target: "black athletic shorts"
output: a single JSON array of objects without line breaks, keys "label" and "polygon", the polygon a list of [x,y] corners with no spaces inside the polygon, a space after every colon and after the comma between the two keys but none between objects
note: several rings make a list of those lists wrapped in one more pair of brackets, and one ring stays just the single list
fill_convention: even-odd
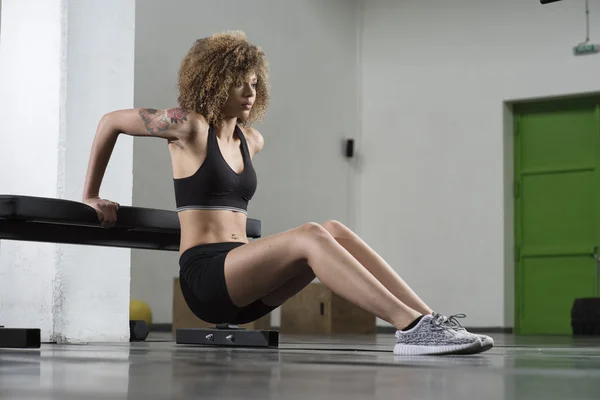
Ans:
[{"label": "black athletic shorts", "polygon": [[199,245],[186,250],[181,256],[179,261],[180,269],[179,275],[182,294],[189,308],[197,317],[206,322],[215,324],[222,323],[241,324],[253,322],[277,308],[265,305],[260,299],[244,307],[238,307],[234,305],[227,290],[224,272],[224,265],[226,256],[229,251],[244,244],[243,242],[224,242]]}]

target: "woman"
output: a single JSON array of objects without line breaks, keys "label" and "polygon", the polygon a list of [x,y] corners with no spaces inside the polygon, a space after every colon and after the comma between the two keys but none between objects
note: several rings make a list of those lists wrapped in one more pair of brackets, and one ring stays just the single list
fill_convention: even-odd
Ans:
[{"label": "woman", "polygon": [[176,203],[181,227],[180,260],[180,279],[182,292],[191,310],[206,322],[243,324],[262,317],[296,294],[316,277],[334,292],[393,325],[397,330],[394,354],[425,354],[476,353],[491,348],[491,338],[469,334],[455,319],[436,314],[422,301],[385,261],[354,233],[339,222],[311,223],[277,234],[249,242],[246,233],[247,205],[256,191],[257,177],[251,161],[264,146],[263,136],[250,125],[264,117],[269,102],[267,62],[263,51],[247,42],[244,32],[226,32],[197,40],[182,61],[178,77],[179,93],[178,108],[160,110],[140,108],[114,111],[104,115],[99,123],[91,152],[82,201],[97,211],[102,226],[109,228],[115,224],[119,204],[99,197],[101,182],[119,134],[159,137],[166,140],[171,155]]}]

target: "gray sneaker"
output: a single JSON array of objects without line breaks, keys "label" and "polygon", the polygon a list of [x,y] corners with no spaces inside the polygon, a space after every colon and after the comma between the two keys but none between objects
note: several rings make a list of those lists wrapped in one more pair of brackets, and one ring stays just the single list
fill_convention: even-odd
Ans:
[{"label": "gray sneaker", "polygon": [[396,331],[396,343],[394,347],[394,355],[440,355],[474,353],[479,352],[482,346],[480,339],[476,336],[471,334],[457,331],[451,328],[446,321],[446,317],[440,314],[435,313],[424,315],[417,325],[408,331]]},{"label": "gray sneaker", "polygon": [[[464,318],[467,316],[464,314],[454,314],[446,318],[446,324],[451,328],[459,332],[469,333],[463,326],[462,326],[458,320],[458,318]],[[494,345],[494,340],[490,337],[486,335],[476,334],[480,339],[482,343],[482,348],[479,352],[484,352],[490,350]]]}]

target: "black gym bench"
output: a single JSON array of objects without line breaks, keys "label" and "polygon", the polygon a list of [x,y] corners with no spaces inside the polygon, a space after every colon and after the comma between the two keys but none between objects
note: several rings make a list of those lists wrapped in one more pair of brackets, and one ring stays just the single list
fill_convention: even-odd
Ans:
[{"label": "black gym bench", "polygon": [[[108,229],[101,227],[95,210],[80,202],[52,198],[12,195],[0,195],[0,239],[40,242],[134,248],[141,249],[175,251],[179,251],[180,229],[177,213],[172,211],[126,206],[120,206],[116,225]],[[218,346],[263,347],[278,347],[279,336],[278,331],[268,330],[252,330],[242,329],[234,325],[218,324],[215,328],[203,329],[176,329],[176,344],[196,344]],[[9,328],[0,326],[0,348],[40,348],[40,329],[27,329]],[[247,237],[258,239],[261,235],[261,220],[247,218]]]}]

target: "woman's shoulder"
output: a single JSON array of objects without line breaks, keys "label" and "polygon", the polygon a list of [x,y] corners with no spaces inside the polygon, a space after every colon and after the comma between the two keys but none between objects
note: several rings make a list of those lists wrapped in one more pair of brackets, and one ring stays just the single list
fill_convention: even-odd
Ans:
[{"label": "woman's shoulder", "polygon": [[209,125],[207,118],[206,118],[202,115],[196,112],[186,112],[186,117],[191,123],[193,127],[196,132],[203,132],[208,131]]},{"label": "woman's shoulder", "polygon": [[259,152],[264,146],[264,139],[260,132],[256,129],[252,127],[246,127],[240,126],[240,127],[249,146],[252,151],[253,155]]}]

